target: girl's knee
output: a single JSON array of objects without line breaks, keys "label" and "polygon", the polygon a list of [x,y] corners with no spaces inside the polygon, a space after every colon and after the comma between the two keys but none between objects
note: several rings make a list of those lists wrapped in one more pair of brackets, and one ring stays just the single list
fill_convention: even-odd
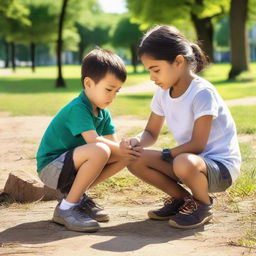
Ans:
[{"label": "girl's knee", "polygon": [[187,178],[192,175],[196,170],[197,172],[197,164],[192,154],[191,154],[183,153],[185,154],[181,154],[176,157],[175,158],[173,162],[173,170],[175,174],[178,178],[182,180]]},{"label": "girl's knee", "polygon": [[145,164],[144,160],[142,159],[144,158],[139,157],[141,158],[139,158],[133,162],[128,164],[127,167],[127,168],[132,174],[136,174],[140,172],[143,168],[143,167]]},{"label": "girl's knee", "polygon": [[127,167],[130,172],[134,174],[140,173],[143,169],[144,171],[145,166],[148,166],[149,159],[152,158],[151,152],[146,150],[143,150],[139,158],[133,162],[128,165]]}]

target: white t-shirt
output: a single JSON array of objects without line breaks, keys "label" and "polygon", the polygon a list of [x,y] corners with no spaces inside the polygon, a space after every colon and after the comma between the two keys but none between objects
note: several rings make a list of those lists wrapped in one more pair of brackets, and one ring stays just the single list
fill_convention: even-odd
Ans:
[{"label": "white t-shirt", "polygon": [[200,77],[196,77],[192,81],[187,90],[178,98],[171,98],[169,94],[169,90],[165,90],[158,88],[152,99],[151,106],[152,111],[156,114],[165,117],[169,129],[172,134],[179,145],[183,144],[191,140],[194,122],[200,117],[206,115],[210,115],[214,116],[210,133],[207,144],[204,150],[200,155],[207,158],[218,161],[226,166],[230,173],[233,181],[236,179],[240,172],[241,158],[236,132],[236,127],[230,112],[222,98],[221,98],[212,84]]}]

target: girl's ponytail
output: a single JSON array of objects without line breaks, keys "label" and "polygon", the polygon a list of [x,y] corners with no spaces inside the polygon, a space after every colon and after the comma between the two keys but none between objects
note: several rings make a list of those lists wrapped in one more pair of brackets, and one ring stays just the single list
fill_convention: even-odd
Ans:
[{"label": "girl's ponytail", "polygon": [[194,73],[198,73],[206,67],[208,63],[208,59],[201,49],[198,45],[186,39],[175,27],[166,25],[157,25],[147,32],[143,38],[139,46],[138,50],[138,54],[141,59],[142,54],[147,54],[158,60],[165,60],[169,62],[169,63],[173,63],[178,55],[182,55],[187,61]]},{"label": "girl's ponytail", "polygon": [[209,59],[208,58],[203,51],[199,46],[198,44],[190,42],[190,45],[192,49],[194,55],[195,61],[195,68],[194,72],[197,73],[201,72],[209,63]]}]

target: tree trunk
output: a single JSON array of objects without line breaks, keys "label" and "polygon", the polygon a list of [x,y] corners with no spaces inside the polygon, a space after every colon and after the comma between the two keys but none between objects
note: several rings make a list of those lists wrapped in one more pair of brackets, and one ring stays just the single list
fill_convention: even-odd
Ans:
[{"label": "tree trunk", "polygon": [[195,15],[196,14],[191,13],[191,18],[196,30],[197,35],[197,39],[202,43],[202,48],[205,53],[208,57],[210,62],[214,62],[214,56],[213,37],[214,31],[211,19],[212,19],[212,17],[208,17],[200,19]]},{"label": "tree trunk", "polygon": [[85,45],[84,47],[82,44],[81,44],[79,44],[79,59],[81,64],[84,56]]},{"label": "tree trunk", "polygon": [[62,38],[62,34],[64,22],[65,14],[68,1],[69,0],[63,0],[62,8],[60,16],[58,31],[57,49],[57,57],[58,73],[58,77],[56,81],[56,87],[66,87],[62,74],[62,63],[61,59],[63,43]]},{"label": "tree trunk", "polygon": [[231,64],[232,66],[229,75],[228,80],[235,79],[241,72],[249,70],[249,48],[247,38],[246,22],[247,18],[248,10],[248,0],[231,0],[230,17],[230,30],[231,52]]},{"label": "tree trunk", "polygon": [[36,47],[35,43],[31,43],[30,47],[31,55],[31,60],[32,66],[31,66],[33,74],[35,71],[35,51]]},{"label": "tree trunk", "polygon": [[9,43],[5,41],[4,42],[6,51],[5,49],[5,68],[8,68],[9,66]]},{"label": "tree trunk", "polygon": [[15,61],[16,55],[16,48],[14,43],[12,41],[11,44],[11,57],[12,69],[14,73],[16,70],[16,65]]},{"label": "tree trunk", "polygon": [[132,45],[130,46],[131,56],[131,62],[134,69],[134,73],[137,73],[137,49],[136,45]]}]

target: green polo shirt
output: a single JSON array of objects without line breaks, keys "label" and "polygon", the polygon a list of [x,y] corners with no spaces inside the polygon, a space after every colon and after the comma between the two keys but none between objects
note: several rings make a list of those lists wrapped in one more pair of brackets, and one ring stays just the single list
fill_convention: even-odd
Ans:
[{"label": "green polo shirt", "polygon": [[37,169],[39,173],[45,166],[58,157],[63,153],[69,150],[85,144],[87,143],[82,137],[81,133],[85,131],[94,130],[101,136],[113,134],[115,133],[115,129],[112,120],[111,116],[108,110],[104,109],[99,109],[99,113],[97,117],[93,114],[92,107],[91,103],[84,92],[83,90],[78,97],[74,99],[62,108],[56,115],[51,122],[46,130],[42,139],[36,156],[37,162]]}]

